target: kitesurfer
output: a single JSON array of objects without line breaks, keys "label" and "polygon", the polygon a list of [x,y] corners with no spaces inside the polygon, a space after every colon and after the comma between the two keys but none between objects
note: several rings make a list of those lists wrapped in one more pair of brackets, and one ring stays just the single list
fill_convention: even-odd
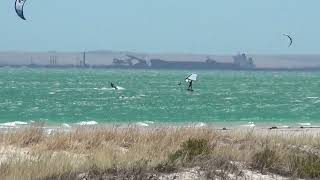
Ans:
[{"label": "kitesurfer", "polygon": [[113,89],[118,90],[117,86],[115,86],[115,84],[111,82],[111,84],[110,84],[112,88],[115,88]]}]

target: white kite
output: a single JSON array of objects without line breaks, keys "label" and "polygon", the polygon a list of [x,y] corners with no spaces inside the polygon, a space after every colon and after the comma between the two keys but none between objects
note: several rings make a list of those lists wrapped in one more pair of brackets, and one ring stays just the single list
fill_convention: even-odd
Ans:
[{"label": "white kite", "polygon": [[193,73],[191,74],[185,78],[186,82],[195,81],[197,80],[198,75]]}]

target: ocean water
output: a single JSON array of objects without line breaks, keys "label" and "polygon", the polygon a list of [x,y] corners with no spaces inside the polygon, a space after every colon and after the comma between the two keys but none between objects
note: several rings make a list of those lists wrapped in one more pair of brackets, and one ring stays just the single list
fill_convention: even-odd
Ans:
[{"label": "ocean water", "polygon": [[[67,124],[76,123],[92,124],[101,123],[195,123],[241,125],[259,124],[264,125],[292,125],[302,123],[314,125],[320,124],[320,72],[271,72],[233,71],[189,71],[145,70],[67,69],[41,69],[19,68],[0,68],[0,123],[8,123],[16,121],[23,123],[39,120],[43,120],[49,123]],[[194,83],[194,92],[186,91],[186,85],[183,78],[192,72],[199,73],[199,80]],[[110,88],[111,81],[120,86],[120,90],[116,91]],[[183,82],[181,86],[176,85],[179,81]]]}]

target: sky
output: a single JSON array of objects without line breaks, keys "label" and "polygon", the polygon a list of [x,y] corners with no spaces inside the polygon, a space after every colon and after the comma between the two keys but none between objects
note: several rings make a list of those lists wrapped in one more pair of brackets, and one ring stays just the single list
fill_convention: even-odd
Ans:
[{"label": "sky", "polygon": [[[240,52],[255,54],[320,54],[320,47],[318,43],[320,39],[319,9],[320,5],[320,0],[309,0],[305,1],[299,0],[86,0],[27,0],[24,11],[27,21],[20,20],[14,12],[14,0],[0,0],[0,51],[68,51],[101,50],[128,51],[154,53],[234,54]],[[282,33],[290,34],[294,39],[294,44],[289,48],[287,39]]]}]

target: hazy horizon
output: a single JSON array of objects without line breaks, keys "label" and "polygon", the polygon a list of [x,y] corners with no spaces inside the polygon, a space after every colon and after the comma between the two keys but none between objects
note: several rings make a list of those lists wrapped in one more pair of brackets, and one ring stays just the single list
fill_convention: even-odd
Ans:
[{"label": "hazy horizon", "polygon": [[215,53],[187,52],[160,52],[140,51],[121,50],[103,49],[94,49],[74,50],[23,50],[13,50],[7,49],[9,50],[0,50],[0,53],[81,53],[85,52],[90,53],[124,53],[142,55],[199,55],[201,56],[206,55],[211,56],[209,55],[215,56],[213,55],[222,56],[231,56],[239,54],[253,55],[272,56],[302,56],[306,55],[307,56],[311,55],[316,55],[316,56],[320,55],[320,50],[319,52],[309,53],[280,53],[282,52],[276,53],[251,53],[244,51],[238,51],[227,53]]},{"label": "hazy horizon", "polygon": [[[196,54],[234,54],[238,52],[245,52],[251,54],[318,54],[320,47],[316,44],[320,39],[316,34],[320,30],[320,26],[316,23],[319,17],[317,13],[320,1],[312,0],[306,2],[295,0],[271,0],[267,2],[263,2],[252,0],[245,0],[237,2],[229,0],[224,1],[208,0],[189,2],[180,0],[172,1],[168,0],[158,1],[143,0],[129,1],[106,1],[98,0],[84,2],[55,0],[57,1],[26,1],[25,14],[27,21],[22,21],[16,15],[13,7],[14,1],[4,1],[0,3],[0,19],[3,25],[0,30],[0,51],[37,51],[44,52],[53,50],[66,52],[73,51],[108,49],[115,51],[126,51],[148,53],[173,53]],[[292,47],[288,48],[288,39],[282,35],[284,33],[290,34],[295,38]]]}]

